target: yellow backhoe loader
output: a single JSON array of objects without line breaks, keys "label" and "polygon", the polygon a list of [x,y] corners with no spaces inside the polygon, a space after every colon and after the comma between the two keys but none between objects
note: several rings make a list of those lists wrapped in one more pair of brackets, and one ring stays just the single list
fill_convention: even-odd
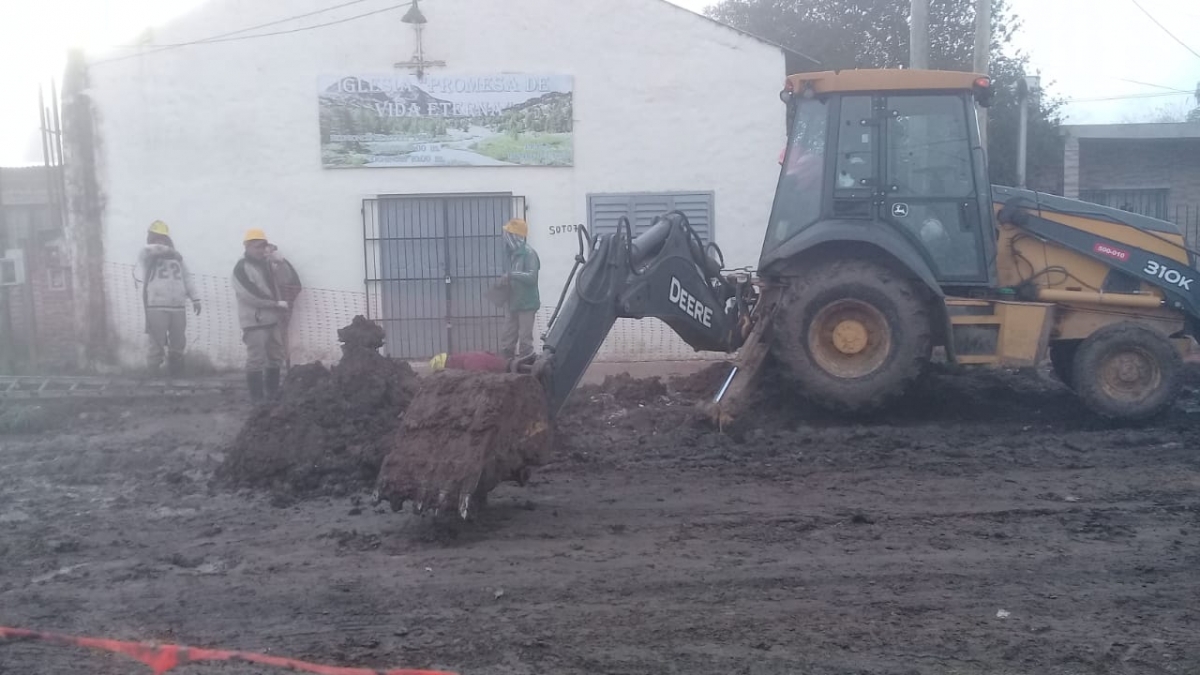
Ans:
[{"label": "yellow backhoe loader", "polygon": [[[1183,351],[1200,326],[1200,288],[1192,252],[1174,224],[1124,211],[1032,191],[991,185],[975,110],[991,102],[989,78],[972,73],[906,70],[857,70],[789,76],[779,96],[787,107],[788,141],[756,275],[725,273],[720,249],[699,237],[681,212],[665,214],[636,238],[627,219],[614,235],[592,239],[580,229],[581,253],[544,340],[544,350],[516,365],[541,383],[552,419],[566,402],[617,318],[658,318],[696,349],[739,354],[708,412],[721,424],[736,416],[766,359],[773,358],[811,402],[851,412],[881,406],[905,391],[939,348],[950,363],[974,366],[1034,366],[1048,357],[1058,377],[1099,416],[1134,421],[1160,413],[1180,391]],[[449,498],[465,516],[464,500],[443,491],[439,499]]]}]

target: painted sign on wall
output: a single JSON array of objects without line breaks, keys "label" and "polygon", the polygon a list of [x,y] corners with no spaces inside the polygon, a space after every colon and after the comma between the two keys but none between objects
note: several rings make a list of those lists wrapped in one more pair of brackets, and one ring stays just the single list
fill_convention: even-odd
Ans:
[{"label": "painted sign on wall", "polygon": [[322,163],[325,168],[461,166],[573,166],[573,78],[568,75],[523,74],[469,75],[426,75],[422,80],[407,74],[321,76],[319,83],[319,101]]}]

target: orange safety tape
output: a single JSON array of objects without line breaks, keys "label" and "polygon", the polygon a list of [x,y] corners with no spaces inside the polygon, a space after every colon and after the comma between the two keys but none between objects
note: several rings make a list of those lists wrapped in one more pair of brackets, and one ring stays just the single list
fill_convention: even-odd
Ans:
[{"label": "orange safety tape", "polygon": [[0,627],[0,640],[29,641],[41,641],[59,645],[70,645],[102,650],[124,655],[136,660],[149,667],[155,675],[161,675],[181,665],[209,661],[244,662],[277,667],[300,672],[314,673],[318,675],[455,675],[444,671],[438,671],[403,669],[381,670],[327,666],[293,659],[249,652],[196,648],[177,645],[159,645],[121,641],[101,638],[80,637],[12,628]]}]

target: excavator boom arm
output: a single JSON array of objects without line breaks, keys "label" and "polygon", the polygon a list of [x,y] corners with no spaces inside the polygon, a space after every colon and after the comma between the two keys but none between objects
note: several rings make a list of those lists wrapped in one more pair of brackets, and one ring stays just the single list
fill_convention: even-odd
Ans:
[{"label": "excavator boom arm", "polygon": [[634,239],[627,219],[622,218],[615,234],[597,238],[593,243],[583,232],[580,241],[590,243],[588,256],[566,290],[544,340],[544,348],[531,367],[545,388],[551,417],[555,417],[587,370],[618,318],[656,318],[664,322],[688,344],[698,351],[732,352],[740,346],[742,333],[740,318],[748,311],[744,290],[722,276],[718,248],[704,245],[682,213],[675,211],[658,218],[648,230]]}]

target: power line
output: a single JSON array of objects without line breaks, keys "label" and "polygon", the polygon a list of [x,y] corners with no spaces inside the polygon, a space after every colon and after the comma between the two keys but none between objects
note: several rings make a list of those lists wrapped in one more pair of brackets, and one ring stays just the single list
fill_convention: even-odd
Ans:
[{"label": "power line", "polygon": [[1142,94],[1123,95],[1106,97],[1090,98],[1064,99],[1063,103],[1095,102],[1125,100],[1154,98],[1176,96],[1193,96],[1193,92],[1175,91],[1170,92],[1165,92]]},{"label": "power line", "polygon": [[1194,93],[1194,91],[1150,83],[1132,79],[1118,77],[1114,77],[1113,79],[1139,85],[1165,90],[1172,92],[1190,94]]},{"label": "power line", "polygon": [[[206,44],[246,40],[301,32],[336,25],[398,9],[406,8],[411,5],[411,1],[390,6],[353,16],[314,25],[285,30],[249,35],[206,39],[198,44]],[[175,46],[187,46],[194,43],[183,43]]]},{"label": "power line", "polygon": [[221,34],[181,43],[152,46],[158,47],[150,51],[124,55],[96,61],[91,65],[97,65],[125,60],[189,46],[254,39],[301,32],[336,25],[398,9],[407,8],[413,4],[413,0],[364,13],[318,24],[290,29],[250,35],[240,35],[246,32],[299,19],[361,3],[367,0],[353,0],[345,3],[323,9]]},{"label": "power line", "polygon": [[[341,4],[277,20],[200,39],[193,42],[205,42],[264,28],[332,11],[361,3],[369,0],[351,0]],[[137,48],[143,46],[161,47],[165,49],[174,48],[179,45],[119,45],[123,48]]]},{"label": "power line", "polygon": [[1131,0],[1132,3],[1154,23],[1176,42],[1182,46],[1198,58],[1200,58],[1200,53],[1185,43],[1162,24],[1136,0]]}]

